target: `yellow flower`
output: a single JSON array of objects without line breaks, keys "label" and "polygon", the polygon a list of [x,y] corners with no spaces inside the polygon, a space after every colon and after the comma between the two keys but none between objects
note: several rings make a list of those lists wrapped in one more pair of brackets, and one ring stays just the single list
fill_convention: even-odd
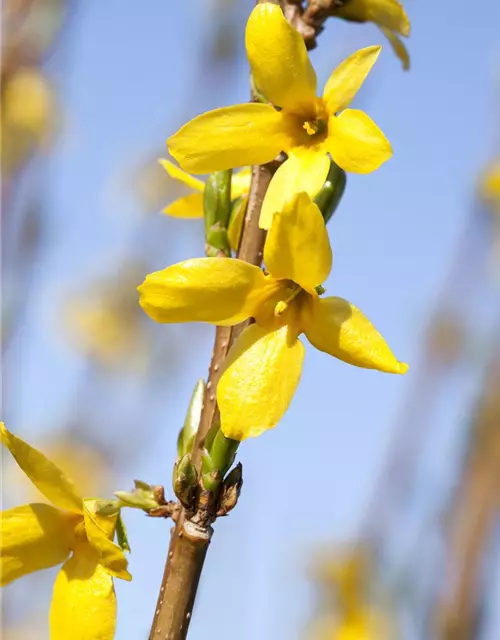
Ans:
[{"label": "yellow flower", "polygon": [[371,173],[392,156],[391,146],[381,131],[364,112],[347,108],[364,81],[380,52],[381,46],[373,46],[358,51],[341,63],[329,78],[321,98],[316,96],[317,80],[301,36],[286,20],[278,6],[270,3],[257,4],[251,14],[246,27],[246,48],[256,89],[272,104],[251,103],[222,108],[202,114],[186,124],[167,141],[169,151],[184,170],[196,173],[206,173],[247,165],[257,165],[271,161],[283,150],[289,157],[275,173],[265,198],[259,225],[266,229],[270,227],[273,214],[282,210],[285,202],[295,194],[303,191],[314,197],[324,184],[330,165],[328,153],[343,170],[359,173]]},{"label": "yellow flower", "polygon": [[494,206],[497,205],[500,209],[500,160],[497,160],[488,167],[483,176],[480,182],[480,194],[483,199]]},{"label": "yellow flower", "polygon": [[29,573],[64,563],[55,581],[50,614],[51,640],[110,640],[114,638],[116,622],[116,601],[112,575],[126,580],[132,579],[127,569],[128,562],[120,548],[112,542],[115,530],[117,515],[106,517],[98,513],[99,500],[82,498],[69,478],[40,452],[12,434],[0,423],[2,442],[9,450],[21,468],[39,490],[52,504],[29,504],[1,511],[1,586]]},{"label": "yellow flower", "polygon": [[237,259],[203,258],[188,260],[147,276],[145,282],[139,287],[141,307],[157,322],[181,322],[202,321],[229,327],[253,316],[257,322],[245,329],[230,350],[217,389],[222,431],[228,437],[239,440],[258,435],[277,424],[287,409],[299,382],[305,346],[296,338],[303,332],[313,346],[350,364],[392,373],[404,373],[408,366],[397,361],[382,337],[366,317],[355,307],[344,299],[335,297],[320,299],[317,292],[331,270],[332,253],[325,225],[320,210],[305,193],[301,193],[276,215],[265,244],[264,261],[269,275],[257,267]]},{"label": "yellow flower", "polygon": [[[163,213],[178,218],[202,218],[204,214],[203,197],[205,183],[182,170],[173,163],[166,159],[160,159],[159,161],[171,178],[181,182],[195,192],[179,198],[163,209]],[[237,251],[243,222],[246,211],[251,180],[251,170],[249,167],[232,174],[231,183],[231,198],[233,202],[240,199],[230,221],[228,232],[229,243],[233,251]]]},{"label": "yellow flower", "polygon": [[398,37],[397,33],[407,38],[410,34],[410,22],[403,6],[396,0],[350,0],[340,7],[336,7],[331,10],[331,15],[355,22],[372,22],[376,24],[387,38],[397,56],[401,61],[405,70],[409,69],[410,61],[408,53],[405,46]]}]

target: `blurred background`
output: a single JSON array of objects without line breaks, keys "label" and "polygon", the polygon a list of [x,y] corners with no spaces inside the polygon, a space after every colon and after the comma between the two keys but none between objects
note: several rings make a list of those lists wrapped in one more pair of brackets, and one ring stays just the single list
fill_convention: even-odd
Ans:
[{"label": "blurred background", "polygon": [[[346,193],[329,227],[335,259],[327,293],[346,297],[367,314],[410,370],[404,378],[353,368],[308,347],[303,378],[290,410],[277,429],[239,448],[246,480],[239,506],[228,519],[219,520],[206,563],[189,638],[202,639],[421,640],[498,640],[500,636],[500,208],[500,126],[500,6],[496,0],[476,4],[449,0],[433,3],[407,0],[405,7],[412,23],[409,73],[387,45],[355,102],[383,128],[395,151],[393,159],[370,176],[349,175]],[[160,211],[185,192],[156,162],[167,154],[164,141],[179,125],[204,110],[248,100],[249,88],[243,29],[253,1],[197,0],[187,3],[60,0],[4,0],[1,112],[2,154],[2,297],[3,419],[11,430],[42,450],[75,478],[86,495],[104,496],[131,488],[134,478],[169,487],[176,440],[195,380],[206,375],[214,333],[208,325],[156,325],[139,310],[136,289],[147,273],[204,252],[201,221],[173,219]],[[148,636],[169,541],[170,524],[127,509],[133,583],[118,582],[118,640],[134,640]],[[3,638],[44,639],[55,569],[26,577],[3,590]],[[336,64],[359,47],[387,42],[376,26],[331,19],[311,56],[321,87]],[[3,454],[3,508],[40,498],[11,459]]]}]

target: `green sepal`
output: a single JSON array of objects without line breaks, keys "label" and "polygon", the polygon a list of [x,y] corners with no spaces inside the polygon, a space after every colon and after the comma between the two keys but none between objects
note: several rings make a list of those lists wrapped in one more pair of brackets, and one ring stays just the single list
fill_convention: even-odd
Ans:
[{"label": "green sepal", "polygon": [[320,209],[326,225],[335,212],[339,204],[345,190],[346,184],[346,172],[342,169],[331,160],[330,167],[325,183],[314,199],[314,201]]},{"label": "green sepal", "polygon": [[227,232],[231,211],[231,184],[232,170],[213,172],[207,179],[204,190],[204,210],[206,245],[206,252],[208,256],[219,256],[221,252],[227,256],[230,256],[230,250]]},{"label": "green sepal", "polygon": [[131,551],[128,538],[127,531],[120,512],[118,515],[116,523],[116,530],[117,540],[118,544],[122,550],[122,551],[130,553]]},{"label": "green sepal", "polygon": [[183,426],[179,433],[177,444],[178,455],[181,459],[185,454],[192,452],[195,437],[199,426],[205,391],[205,383],[203,379],[199,379],[197,382],[192,394]]}]

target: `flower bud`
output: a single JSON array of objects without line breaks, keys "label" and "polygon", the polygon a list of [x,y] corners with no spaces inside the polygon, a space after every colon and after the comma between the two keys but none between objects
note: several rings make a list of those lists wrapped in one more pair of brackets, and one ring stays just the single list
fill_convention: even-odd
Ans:
[{"label": "flower bud", "polygon": [[183,427],[179,433],[177,444],[178,453],[179,457],[183,457],[186,453],[191,453],[194,441],[199,425],[203,403],[205,390],[205,383],[203,379],[199,379],[197,382],[192,394]]},{"label": "flower bud", "polygon": [[335,162],[331,161],[329,172],[323,186],[314,199],[314,201],[320,209],[326,224],[334,214],[339,204],[344,192],[346,184],[346,175],[345,171],[336,165]]}]

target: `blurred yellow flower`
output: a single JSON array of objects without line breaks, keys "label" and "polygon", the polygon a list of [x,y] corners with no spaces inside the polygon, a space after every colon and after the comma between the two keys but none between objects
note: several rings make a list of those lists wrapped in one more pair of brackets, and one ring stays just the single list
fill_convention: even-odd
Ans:
[{"label": "blurred yellow flower", "polygon": [[150,363],[151,355],[151,338],[142,321],[142,315],[138,309],[135,294],[135,286],[140,279],[138,264],[125,262],[120,265],[118,277],[112,276],[105,279],[92,282],[87,289],[76,295],[72,293],[64,297],[62,313],[58,317],[58,323],[62,320],[63,330],[74,345],[103,369],[112,369],[121,366],[126,359],[128,369],[140,374],[145,373]]},{"label": "blurred yellow flower", "polygon": [[5,585],[29,573],[64,563],[55,581],[50,614],[51,640],[96,640],[112,640],[115,634],[116,618],[116,600],[112,576],[128,580],[132,579],[127,570],[128,562],[119,546],[112,542],[115,531],[117,515],[103,516],[98,513],[99,501],[95,499],[82,499],[72,480],[40,452],[12,434],[0,423],[2,442],[9,450],[20,467],[38,489],[52,504],[33,503],[1,511],[1,585]]},{"label": "blurred yellow flower", "polygon": [[271,104],[253,103],[221,108],[203,114],[190,121],[167,141],[169,151],[184,170],[196,173],[208,173],[242,166],[263,164],[271,161],[283,150],[289,157],[275,173],[265,197],[259,225],[268,230],[274,213],[282,210],[287,200],[295,194],[303,191],[314,197],[323,185],[330,167],[329,153],[337,165],[347,171],[369,174],[392,156],[391,146],[376,124],[362,111],[347,108],[364,81],[380,53],[381,46],[372,46],[358,51],[341,63],[329,78],[321,98],[316,96],[317,80],[302,37],[287,21],[278,5],[263,3],[256,5],[249,18],[246,30],[246,47],[255,87]]},{"label": "blurred yellow flower", "polygon": [[491,205],[500,210],[500,160],[496,160],[485,171],[480,182],[480,194],[483,199]]},{"label": "blurred yellow flower", "polygon": [[376,24],[387,38],[397,56],[401,61],[405,70],[409,69],[410,59],[405,46],[397,34],[407,37],[410,35],[410,22],[402,4],[397,0],[350,0],[339,7],[335,7],[330,10],[330,14],[353,22],[372,22]]},{"label": "blurred yellow flower", "polygon": [[264,261],[269,273],[265,274],[260,268],[237,259],[203,258],[188,260],[147,276],[139,288],[141,305],[147,314],[158,322],[188,322],[199,321],[228,326],[237,324],[253,316],[257,323],[245,329],[229,351],[217,389],[217,397],[221,415],[221,428],[226,437],[241,440],[259,435],[277,424],[289,406],[301,376],[304,347],[297,337],[304,332],[310,343],[318,349],[356,366],[394,373],[404,373],[408,366],[397,361],[382,337],[366,317],[352,304],[341,298],[333,297],[320,299],[318,293],[324,293],[321,284],[329,275],[332,263],[332,254],[329,239],[321,212],[305,193],[301,193],[286,205],[283,211],[276,215],[265,244]]},{"label": "blurred yellow flower", "polygon": [[2,167],[8,171],[13,171],[36,146],[45,144],[50,138],[56,117],[55,111],[56,107],[53,92],[46,79],[38,69],[29,67],[22,67],[3,81],[1,108],[2,158]]}]

